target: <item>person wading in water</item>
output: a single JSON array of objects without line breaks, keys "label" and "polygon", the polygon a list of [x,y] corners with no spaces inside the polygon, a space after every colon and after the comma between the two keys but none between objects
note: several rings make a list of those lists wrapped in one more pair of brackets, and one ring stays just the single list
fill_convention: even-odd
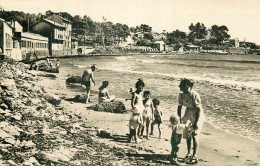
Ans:
[{"label": "person wading in water", "polygon": [[91,69],[88,69],[84,71],[82,76],[82,80],[81,84],[86,86],[87,95],[86,102],[87,103],[91,102],[90,101],[90,97],[91,81],[92,81],[95,87],[94,75],[93,72],[94,72],[96,68],[94,64],[93,66],[92,64]]}]

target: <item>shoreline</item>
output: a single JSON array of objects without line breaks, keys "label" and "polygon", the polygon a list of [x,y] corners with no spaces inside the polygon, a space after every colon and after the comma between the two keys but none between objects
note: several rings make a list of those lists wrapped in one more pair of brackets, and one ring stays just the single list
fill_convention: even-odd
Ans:
[{"label": "shoreline", "polygon": [[[182,53],[162,53],[158,52],[160,53],[130,53],[112,54],[82,54],[72,55],[56,56],[52,56],[41,58],[35,59],[28,61],[24,60],[18,61],[25,63],[25,64],[39,61],[44,60],[47,58],[52,59],[63,59],[70,58],[87,57],[104,56],[130,56],[147,55],[176,55],[180,56],[191,55],[197,55],[195,54],[202,55],[219,56],[225,56],[227,55],[221,54],[203,53],[192,53],[188,54]],[[258,55],[256,54],[234,54],[235,55]],[[229,54],[229,55],[233,55],[233,54]]]},{"label": "shoreline", "polygon": [[[200,135],[200,147],[198,155],[200,161],[198,165],[256,165],[259,163],[260,149],[260,145],[257,141],[246,138],[233,134],[227,132],[219,128],[212,125],[208,122],[205,122]],[[98,128],[107,130],[116,135],[120,135],[122,137],[128,135],[128,125],[129,115],[121,114],[117,114],[101,112],[96,112],[92,110],[81,110],[81,115],[86,118],[86,123],[93,125]],[[139,144],[132,143],[128,144],[128,143],[112,141],[114,139],[99,138],[100,141],[117,146],[126,148],[130,146],[134,146],[139,149],[145,149],[153,154],[170,154],[170,138],[171,132],[165,122],[162,128],[164,140],[160,140],[153,136],[151,140],[146,140]],[[179,157],[184,157],[186,154],[186,144],[183,138]],[[58,90],[54,93],[61,94],[67,93],[74,96],[80,92],[66,92]],[[155,127],[155,137],[158,132]],[[93,100],[97,102],[97,97]],[[86,104],[80,103],[84,107]],[[84,92],[80,93],[84,95]],[[164,117],[163,119],[168,119]]]},{"label": "shoreline", "polygon": [[[170,141],[171,131],[166,122],[162,124],[163,139],[158,139],[158,131],[156,127],[153,135],[150,140],[143,139],[139,144],[126,142],[128,131],[129,114],[118,114],[94,111],[86,108],[98,102],[96,87],[94,87],[95,93],[92,93],[93,102],[89,105],[65,100],[78,95],[85,95],[85,91],[81,92],[76,91],[66,88],[65,80],[59,77],[59,74],[55,74],[58,78],[52,79],[42,76],[49,73],[38,71],[19,70],[14,66],[10,68],[13,70],[10,74],[8,67],[2,74],[6,74],[8,79],[12,78],[15,82],[14,85],[18,83],[16,78],[22,79],[23,83],[21,87],[23,91],[16,93],[11,91],[6,93],[8,97],[14,93],[12,100],[9,99],[11,103],[10,107],[16,106],[16,99],[17,95],[25,101],[25,105],[19,102],[21,109],[11,113],[17,118],[17,111],[25,118],[27,113],[31,113],[33,116],[44,116],[44,119],[36,117],[37,121],[33,120],[35,119],[20,122],[18,115],[18,122],[28,124],[30,130],[24,129],[28,135],[26,141],[30,138],[31,131],[37,131],[43,134],[44,147],[48,145],[52,142],[55,146],[51,149],[45,149],[41,150],[37,149],[37,153],[35,155],[35,148],[43,145],[35,143],[36,147],[32,148],[32,152],[26,151],[24,158],[25,161],[30,162],[27,154],[30,152],[32,157],[38,161],[40,165],[57,164],[65,164],[86,165],[95,163],[97,165],[101,164],[106,165],[113,163],[112,165],[168,165],[169,162],[167,158],[170,153]],[[198,153],[199,161],[198,166],[210,165],[214,166],[223,165],[255,165],[259,164],[260,148],[260,144],[254,141],[231,134],[215,127],[206,122],[203,127],[200,136],[200,148]],[[59,97],[61,100],[60,104],[52,107],[48,102],[46,109],[42,102],[46,101],[41,97],[45,94],[51,94]],[[16,163],[23,164],[23,159],[19,162],[14,158],[6,158],[6,153],[0,152],[4,159],[0,159],[1,164],[12,165],[11,159]],[[186,144],[184,138],[181,144],[179,155],[182,159],[186,154]],[[104,137],[96,136],[96,132],[101,129],[107,131],[112,135],[109,137]],[[9,140],[9,144],[1,144],[2,149],[7,153],[9,146],[3,146],[14,143]],[[79,156],[76,161],[72,160],[75,154],[75,150]],[[16,148],[22,146],[19,142],[11,148]],[[82,154],[88,154],[98,158],[87,157]],[[96,146],[100,147],[104,150],[95,149]],[[30,88],[34,92],[27,93]],[[106,153],[106,149],[113,153]],[[87,140],[78,141],[83,138]],[[52,129],[53,124],[57,125]],[[23,112],[23,107],[27,109]],[[42,129],[41,124],[45,124]],[[4,104],[0,107],[6,107]],[[164,116],[163,119],[169,119]],[[24,141],[22,137],[20,142]],[[13,86],[12,83],[7,85]],[[1,91],[6,89],[0,89]],[[28,95],[28,97],[22,97]]]}]

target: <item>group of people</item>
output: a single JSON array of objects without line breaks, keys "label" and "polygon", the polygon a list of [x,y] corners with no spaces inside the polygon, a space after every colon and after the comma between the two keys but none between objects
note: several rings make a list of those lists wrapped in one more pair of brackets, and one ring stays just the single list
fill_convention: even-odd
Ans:
[{"label": "group of people", "polygon": [[[198,161],[197,154],[199,146],[199,138],[198,136],[202,128],[204,120],[204,115],[201,103],[200,95],[196,91],[192,90],[193,86],[193,82],[187,79],[182,79],[179,86],[181,92],[178,97],[178,105],[177,112],[179,119],[173,114],[170,118],[170,125],[172,129],[171,143],[172,149],[170,157],[171,163],[175,165],[179,165],[178,158],[178,152],[180,147],[181,139],[185,137],[187,144],[187,150],[188,152],[184,159],[187,164],[197,164]],[[151,96],[150,91],[143,91],[145,84],[141,78],[136,83],[136,91],[132,92],[132,101],[131,99],[132,112],[129,123],[129,137],[128,142],[131,142],[132,136],[138,144],[139,140],[138,137],[142,139],[143,135],[144,127],[146,127],[146,138],[149,139],[149,135],[153,135],[153,127],[156,123],[158,125],[159,135],[161,139],[162,133],[160,126],[162,122],[162,111],[160,108],[160,100],[156,98],[150,99]],[[186,108],[183,118],[182,116],[182,107],[185,106]],[[191,142],[193,139],[193,152],[191,155]],[[151,133],[149,133],[150,123],[151,125]]]},{"label": "group of people", "polygon": [[[95,65],[92,65],[90,69],[85,70],[82,75],[82,80],[81,84],[86,86],[87,95],[86,100],[87,105],[90,101],[90,98],[91,82],[95,85],[96,84],[94,79],[94,75],[93,73],[96,69]],[[98,96],[99,100],[99,103],[106,102],[110,102],[114,100],[114,96],[110,96],[108,91],[107,88],[109,84],[109,82],[107,81],[103,81],[101,86],[99,88],[99,92]]]},{"label": "group of people", "polygon": [[[53,67],[53,63],[51,59],[50,61],[50,59],[46,58],[47,66],[51,68]],[[60,64],[59,59],[57,59],[55,67],[59,70]]]},{"label": "group of people", "polygon": [[[174,115],[170,116],[169,120],[170,122],[170,126],[172,129],[171,143],[172,149],[170,159],[171,163],[175,165],[179,165],[178,158],[178,153],[180,145],[182,138],[186,139],[187,147],[187,154],[183,160],[188,164],[197,164],[198,162],[197,154],[199,146],[199,138],[198,136],[202,128],[204,120],[204,113],[201,105],[201,101],[200,96],[197,92],[193,90],[193,82],[187,79],[182,79],[179,86],[181,92],[178,97],[178,106],[177,111],[178,117]],[[161,123],[162,125],[162,117],[163,113],[160,107],[160,100],[157,98],[151,99],[151,91],[144,91],[145,84],[142,79],[138,79],[135,85],[136,90],[134,92],[132,88],[128,91],[132,94],[131,103],[131,114],[129,122],[129,133],[128,142],[132,142],[131,141],[133,137],[136,143],[139,143],[139,138],[143,138],[143,134],[146,127],[146,138],[150,140],[150,135],[153,135],[154,125],[158,125],[159,134],[159,138],[162,138]],[[86,86],[87,91],[87,95],[86,104],[89,100],[91,81],[95,84],[93,73],[95,70],[95,65],[93,65],[90,70],[85,70],[82,76],[82,83]],[[99,89],[99,102],[111,101],[107,89],[108,83],[107,81],[103,81],[102,85]],[[183,117],[182,115],[182,108],[185,107],[185,112]],[[191,144],[193,140],[193,153],[191,153]],[[151,127],[151,132],[149,131]]]},{"label": "group of people", "polygon": [[[144,129],[146,126],[146,138],[149,139],[149,135],[153,135],[153,127],[156,123],[158,125],[159,133],[159,138],[161,138],[161,130],[160,125],[162,122],[162,112],[159,106],[160,102],[158,98],[151,99],[151,95],[150,91],[144,91],[143,93],[143,89],[145,85],[142,79],[139,79],[136,84],[136,91],[131,91],[129,92],[133,95],[132,96],[131,102],[132,112],[129,123],[129,130],[130,132],[128,142],[131,142],[131,140],[134,136],[134,138],[137,144],[139,142],[138,135],[141,139],[143,136]],[[149,130],[151,124],[151,133],[149,133]]]}]

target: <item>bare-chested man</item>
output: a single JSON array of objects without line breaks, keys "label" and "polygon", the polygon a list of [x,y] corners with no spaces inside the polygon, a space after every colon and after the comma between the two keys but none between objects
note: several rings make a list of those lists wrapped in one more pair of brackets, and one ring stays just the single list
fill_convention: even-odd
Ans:
[{"label": "bare-chested man", "polygon": [[91,82],[92,81],[95,86],[94,76],[93,72],[95,71],[95,65],[93,65],[92,64],[91,69],[88,69],[83,72],[82,79],[82,83],[80,83],[86,86],[87,94],[86,103],[89,103],[90,99],[89,101],[90,96]]}]

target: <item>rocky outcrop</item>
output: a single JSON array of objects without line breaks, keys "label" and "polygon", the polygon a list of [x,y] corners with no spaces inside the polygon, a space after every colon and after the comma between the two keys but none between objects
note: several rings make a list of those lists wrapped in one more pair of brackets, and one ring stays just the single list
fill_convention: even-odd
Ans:
[{"label": "rocky outcrop", "polygon": [[[37,86],[37,81],[40,79],[35,72],[29,71],[29,66],[15,62],[0,61],[0,165],[27,165],[31,166],[36,165],[126,165],[148,165],[141,161],[136,161],[128,159],[126,153],[130,153],[136,154],[135,150],[132,152],[126,149],[117,148],[113,145],[106,145],[95,140],[97,133],[97,128],[88,125],[79,114],[75,114],[73,109],[69,111],[57,105],[60,101],[57,96],[47,93],[44,87]],[[107,130],[99,130],[98,136],[104,138],[112,138],[111,133]],[[122,104],[118,104],[118,109],[111,107],[114,113],[124,110]]]},{"label": "rocky outcrop", "polygon": [[[45,63],[39,63],[37,68],[39,69],[37,70],[44,71],[51,73],[59,73],[59,69],[57,68],[50,67]],[[33,66],[32,68],[34,68]]]},{"label": "rocky outcrop", "polygon": [[[70,115],[65,114],[60,110],[53,107],[60,103],[61,99],[55,95],[46,93],[43,87],[39,87],[36,83],[39,79],[36,74],[34,74],[28,70],[30,66],[15,62],[10,63],[9,61],[0,61],[0,71],[5,71],[0,73],[0,149],[0,165],[53,165],[57,159],[49,158],[47,155],[43,156],[46,152],[53,154],[53,147],[59,147],[55,141],[50,141],[60,137],[60,135],[67,134],[71,132],[74,127],[67,122],[74,118]],[[80,131],[73,129],[74,133]],[[65,160],[58,160],[62,163]]]},{"label": "rocky outcrop", "polygon": [[70,76],[70,77],[66,79],[66,83],[81,83],[82,82],[82,78],[79,76]]},{"label": "rocky outcrop", "polygon": [[126,113],[126,108],[123,102],[121,101],[115,101],[111,102],[107,102],[99,103],[93,106],[91,106],[91,110],[92,109],[96,111],[104,112],[119,113]]}]

